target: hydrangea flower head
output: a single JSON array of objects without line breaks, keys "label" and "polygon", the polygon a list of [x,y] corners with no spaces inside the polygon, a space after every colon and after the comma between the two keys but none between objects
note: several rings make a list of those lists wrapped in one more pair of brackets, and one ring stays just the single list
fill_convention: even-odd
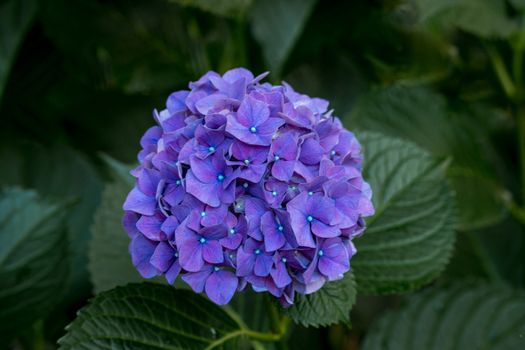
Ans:
[{"label": "hydrangea flower head", "polygon": [[371,189],[361,175],[362,157],[359,142],[328,109],[328,101],[297,93],[286,83],[277,86],[261,82],[266,73],[256,77],[247,69],[237,68],[220,75],[211,71],[189,85],[189,90],[176,91],[168,97],[165,110],[153,112],[157,125],[147,130],[141,140],[140,165],[131,172],[137,181],[123,205],[125,212],[123,223],[131,239],[130,250],[133,264],[145,279],[162,274],[171,285],[179,275],[196,292],[205,292],[210,299],[218,304],[228,303],[235,293],[249,287],[258,292],[270,292],[285,306],[293,304],[295,293],[313,293],[329,281],[339,279],[350,269],[350,259],[356,252],[351,240],[364,231],[364,218],[375,213],[371,201]]}]

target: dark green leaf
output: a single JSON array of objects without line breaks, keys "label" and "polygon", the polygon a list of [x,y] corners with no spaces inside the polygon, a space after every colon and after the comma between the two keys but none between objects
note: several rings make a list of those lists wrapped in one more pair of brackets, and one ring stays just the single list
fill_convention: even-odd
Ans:
[{"label": "dark green leaf", "polygon": [[92,222],[94,213],[100,200],[100,194],[102,190],[102,181],[95,168],[85,157],[69,148],[63,147],[44,148],[29,144],[16,144],[17,150],[6,150],[0,153],[0,164],[8,165],[1,167],[0,181],[5,184],[21,186],[36,189],[41,195],[73,199],[77,201],[67,218],[68,232],[72,255],[71,264],[71,280],[73,287],[71,291],[73,298],[85,297],[90,288],[87,267],[87,248],[90,235],[89,227]]},{"label": "dark green leaf", "polygon": [[417,5],[419,13],[419,19],[421,23],[429,25],[435,25],[441,28],[455,27],[471,33],[486,38],[499,37],[506,38],[516,29],[516,25],[506,14],[505,2],[500,0],[445,0],[441,1],[425,0],[417,0]]},{"label": "dark green leaf", "polygon": [[0,102],[2,97],[4,88],[15,56],[23,40],[25,35],[28,30],[37,10],[37,0],[9,0],[0,4]]},{"label": "dark green leaf", "polygon": [[358,253],[352,260],[354,272],[359,290],[366,293],[382,293],[403,292],[417,288],[431,281],[441,273],[449,259],[455,238],[456,211],[454,196],[444,176],[446,163],[437,160],[413,144],[408,142],[374,133],[362,133],[360,137],[364,149],[365,161],[364,175],[373,190],[373,198],[376,214],[367,221],[368,227],[363,236],[355,240]]},{"label": "dark green leaf", "polygon": [[210,12],[217,15],[228,17],[234,17],[237,15],[244,13],[251,4],[253,0],[170,0],[185,6],[190,6],[198,8],[204,11]]},{"label": "dark green leaf", "polygon": [[0,345],[3,339],[9,338],[28,328],[38,319],[47,315],[60,300],[66,289],[69,264],[68,257],[68,244],[65,219],[69,213],[66,202],[52,202],[39,198],[35,192],[23,190],[19,188],[9,188],[1,192],[0,197]]},{"label": "dark green leaf", "polygon": [[211,302],[190,291],[178,290],[168,286],[146,283],[120,287],[100,294],[87,306],[80,310],[77,318],[67,329],[67,334],[59,340],[60,349],[160,349],[211,349],[219,346],[229,340],[242,336],[244,331],[229,314]]},{"label": "dark green leaf", "polygon": [[355,302],[356,296],[356,291],[355,284],[352,273],[348,272],[343,279],[337,281],[329,282],[318,291],[308,295],[297,295],[293,306],[287,310],[287,314],[297,323],[307,326],[327,326],[331,324],[350,321],[350,312]]},{"label": "dark green leaf", "polygon": [[386,314],[373,326],[364,342],[363,350],[400,349],[404,350],[419,349],[489,349],[493,350],[504,349],[523,349],[525,345],[525,294],[521,291],[516,291],[506,287],[489,285],[476,284],[466,287],[455,287],[447,289],[436,289],[427,291],[408,300],[407,304],[399,310]]},{"label": "dark green leaf", "polygon": [[110,165],[114,178],[114,182],[107,185],[103,192],[101,204],[95,213],[94,222],[91,228],[92,238],[89,248],[89,269],[95,292],[99,292],[111,289],[119,285],[124,285],[130,282],[140,282],[142,278],[132,264],[131,258],[128,252],[129,239],[122,225],[123,210],[122,206],[133,185],[133,178],[123,169],[131,170],[131,168],[105,156],[106,162]]},{"label": "dark green leaf", "polygon": [[351,126],[380,132],[412,141],[437,156],[453,156],[453,161],[447,173],[453,187],[457,194],[461,229],[472,229],[491,225],[503,219],[505,212],[500,197],[500,192],[494,172],[494,167],[488,159],[492,152],[483,140],[487,138],[480,126],[479,116],[449,113],[444,98],[428,89],[419,87],[392,86],[367,95],[360,100],[349,119]]},{"label": "dark green leaf", "polygon": [[251,28],[254,36],[261,45],[265,59],[269,67],[278,78],[283,65],[300,35],[314,7],[316,0],[256,0],[251,9],[250,16]]}]

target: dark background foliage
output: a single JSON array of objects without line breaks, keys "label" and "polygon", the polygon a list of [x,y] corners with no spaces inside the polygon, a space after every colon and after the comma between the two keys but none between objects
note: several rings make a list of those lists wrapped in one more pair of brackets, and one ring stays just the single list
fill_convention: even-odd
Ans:
[{"label": "dark background foliage", "polygon": [[[139,148],[139,137],[152,123],[152,108],[162,108],[169,93],[182,88],[209,70],[224,71],[242,65],[257,74],[270,69],[269,81],[276,83],[285,80],[301,92],[327,99],[349,129],[378,132],[414,143],[432,157],[447,164],[446,177],[456,197],[445,202],[458,209],[453,221],[457,233],[452,254],[443,256],[443,267],[424,278],[387,288],[388,295],[379,287],[366,279],[364,263],[356,261],[358,298],[348,323],[309,329],[304,314],[290,314],[297,322],[288,338],[291,348],[377,349],[381,348],[422,349],[434,343],[427,339],[412,339],[408,330],[421,324],[433,324],[438,330],[450,321],[446,317],[429,321],[412,305],[426,306],[430,297],[452,313],[464,313],[465,328],[450,335],[452,343],[435,348],[468,348],[470,333],[487,326],[473,310],[488,297],[522,301],[509,306],[507,316],[518,310],[510,326],[518,335],[507,342],[497,337],[474,336],[481,343],[504,349],[522,348],[525,324],[522,290],[525,286],[525,83],[523,75],[525,40],[525,2],[518,0],[370,0],[340,1],[308,0],[133,0],[1,0],[0,11],[0,186],[35,190],[23,193],[18,189],[4,190],[0,207],[0,291],[0,347],[19,349],[53,348],[79,310],[94,293],[140,279],[130,271],[126,238],[119,225],[120,212],[115,211],[129,186],[115,181],[126,170],[110,159],[133,164]],[[262,315],[264,306],[238,299],[233,306],[242,315]],[[12,282],[37,281],[35,289],[8,290]],[[265,322],[245,318],[250,327],[265,329]],[[412,290],[423,287],[427,290],[410,300]],[[36,253],[42,261],[30,262],[23,260]],[[397,347],[389,343],[392,338],[406,339]],[[407,329],[395,330],[393,323],[405,324]],[[429,223],[439,225],[437,213]],[[10,263],[9,256],[18,256],[21,260]],[[465,304],[452,304],[456,297]]]}]

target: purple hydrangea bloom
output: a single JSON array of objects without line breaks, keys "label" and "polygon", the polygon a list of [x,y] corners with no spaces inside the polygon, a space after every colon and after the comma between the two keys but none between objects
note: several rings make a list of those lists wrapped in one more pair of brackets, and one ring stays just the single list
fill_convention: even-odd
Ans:
[{"label": "purple hydrangea bloom", "polygon": [[328,109],[328,101],[297,93],[286,83],[276,86],[260,82],[267,74],[255,76],[246,69],[237,68],[220,75],[211,71],[189,85],[189,89],[172,93],[167,100],[165,109],[153,113],[158,125],[147,130],[140,142],[142,149],[138,156],[140,165],[131,172],[137,181],[123,205],[125,212],[123,224],[131,239],[130,250],[133,264],[145,279],[162,274],[171,285],[179,275],[197,293],[205,292],[210,299],[218,304],[227,304],[235,293],[249,286],[257,292],[268,292],[280,300],[284,307],[293,304],[295,293],[313,293],[329,281],[341,278],[350,268],[350,260],[356,251],[351,240],[364,231],[364,217],[374,214],[370,188],[361,175],[362,157],[359,142]]}]

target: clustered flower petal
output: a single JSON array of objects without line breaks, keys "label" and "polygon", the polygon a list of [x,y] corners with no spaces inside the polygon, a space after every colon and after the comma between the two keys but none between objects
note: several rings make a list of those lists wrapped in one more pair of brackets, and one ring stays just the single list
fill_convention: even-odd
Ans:
[{"label": "clustered flower petal", "polygon": [[163,274],[171,285],[179,275],[196,293],[204,292],[217,304],[227,304],[236,291],[242,291],[248,284],[257,292],[266,291],[278,298],[284,307],[293,304],[295,293],[308,294],[316,291],[328,281],[339,279],[350,269],[350,260],[356,251],[351,240],[364,231],[364,217],[374,214],[369,185],[362,179],[361,168],[362,159],[359,142],[328,109],[328,101],[297,93],[287,83],[277,86],[260,82],[267,74],[256,76],[246,69],[237,68],[220,75],[211,71],[189,85],[189,89],[172,93],[167,100],[166,109],[153,112],[157,125],[147,130],[141,140],[140,165],[131,172],[137,182],[124,203],[124,225],[131,239],[130,250],[133,264],[145,279]]}]

